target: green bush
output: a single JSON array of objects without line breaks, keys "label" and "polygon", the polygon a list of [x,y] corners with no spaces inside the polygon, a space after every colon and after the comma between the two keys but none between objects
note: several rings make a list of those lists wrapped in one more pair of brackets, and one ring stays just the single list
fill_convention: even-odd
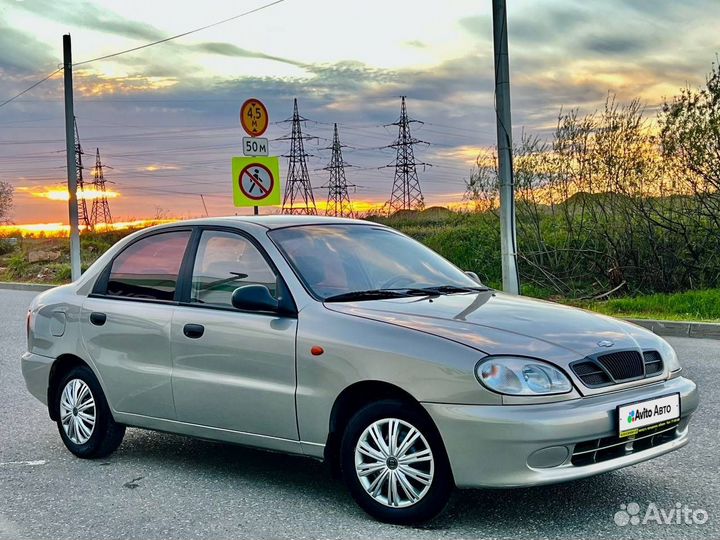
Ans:
[{"label": "green bush", "polygon": [[14,278],[20,278],[24,276],[30,267],[30,263],[27,261],[26,256],[22,252],[18,252],[10,257],[10,258],[7,262],[7,266],[9,275]]},{"label": "green bush", "polygon": [[71,279],[71,268],[70,264],[66,263],[62,263],[55,265],[54,270],[55,281],[59,283],[69,282]]},{"label": "green bush", "polygon": [[0,256],[5,255],[11,253],[15,250],[15,246],[9,241],[5,239],[0,239]]}]

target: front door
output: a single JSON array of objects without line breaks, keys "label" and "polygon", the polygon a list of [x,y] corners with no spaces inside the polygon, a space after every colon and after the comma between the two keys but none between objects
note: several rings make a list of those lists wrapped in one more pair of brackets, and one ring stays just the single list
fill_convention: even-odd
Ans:
[{"label": "front door", "polygon": [[173,366],[172,384],[178,421],[242,432],[298,440],[295,406],[296,373],[295,368],[295,343],[297,319],[270,313],[240,311],[232,307],[231,296],[237,287],[247,284],[264,284],[276,295],[276,274],[260,251],[250,239],[238,233],[208,229],[201,233],[192,272],[189,301],[177,307],[173,315],[171,335]]}]

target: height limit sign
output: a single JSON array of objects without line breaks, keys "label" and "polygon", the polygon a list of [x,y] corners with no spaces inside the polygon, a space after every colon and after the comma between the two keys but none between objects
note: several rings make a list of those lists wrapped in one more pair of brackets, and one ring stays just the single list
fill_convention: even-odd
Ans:
[{"label": "height limit sign", "polygon": [[247,134],[251,137],[259,137],[263,135],[268,127],[269,121],[268,111],[264,104],[258,99],[252,98],[245,101],[241,107],[240,112],[240,121],[241,125]]},{"label": "height limit sign", "polygon": [[261,101],[254,98],[245,101],[241,107],[240,112],[240,122],[242,127],[249,137],[243,137],[242,144],[243,154],[246,156],[269,156],[268,138],[260,138],[265,132],[269,124],[269,117],[267,109]]},{"label": "height limit sign", "polygon": [[275,157],[232,157],[233,198],[235,207],[245,207],[279,205],[281,201],[281,194],[279,168],[279,159]]}]

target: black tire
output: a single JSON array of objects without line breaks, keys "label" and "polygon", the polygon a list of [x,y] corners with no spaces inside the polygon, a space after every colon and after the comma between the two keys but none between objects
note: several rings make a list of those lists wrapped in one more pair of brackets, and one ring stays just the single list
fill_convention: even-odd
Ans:
[{"label": "black tire", "polygon": [[[358,411],[349,421],[342,438],[340,453],[340,463],[344,480],[350,492],[360,507],[377,520],[389,523],[406,525],[423,523],[436,517],[445,507],[454,487],[454,481],[445,449],[436,427],[423,411],[418,410],[416,405],[396,400],[383,400],[368,405]],[[430,486],[420,500],[408,506],[396,508],[387,506],[387,502],[378,502],[366,490],[359,479],[355,464],[355,451],[359,440],[367,428],[377,421],[385,419],[399,419],[409,424],[421,433],[431,450],[434,466],[434,472]]]},{"label": "black tire", "polygon": [[[101,387],[93,372],[86,366],[76,366],[63,376],[59,381],[54,393],[54,401],[53,406],[59,432],[63,442],[69,451],[80,458],[87,459],[101,458],[107,456],[116,450],[121,443],[125,432],[125,426],[115,422],[113,418]],[[81,444],[71,440],[63,427],[60,404],[65,387],[73,380],[79,380],[85,383],[91,392],[94,404],[95,423],[89,438]]]}]

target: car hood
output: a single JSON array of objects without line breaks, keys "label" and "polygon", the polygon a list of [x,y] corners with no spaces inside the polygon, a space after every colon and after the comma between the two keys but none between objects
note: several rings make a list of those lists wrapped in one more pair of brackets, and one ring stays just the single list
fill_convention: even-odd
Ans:
[{"label": "car hood", "polygon": [[656,346],[658,338],[649,331],[629,323],[568,306],[492,291],[446,295],[437,297],[407,298],[341,303],[325,303],[329,310],[383,322],[431,334],[467,345],[487,354],[519,355],[550,359],[555,363],[563,365],[601,351],[649,348]]}]

